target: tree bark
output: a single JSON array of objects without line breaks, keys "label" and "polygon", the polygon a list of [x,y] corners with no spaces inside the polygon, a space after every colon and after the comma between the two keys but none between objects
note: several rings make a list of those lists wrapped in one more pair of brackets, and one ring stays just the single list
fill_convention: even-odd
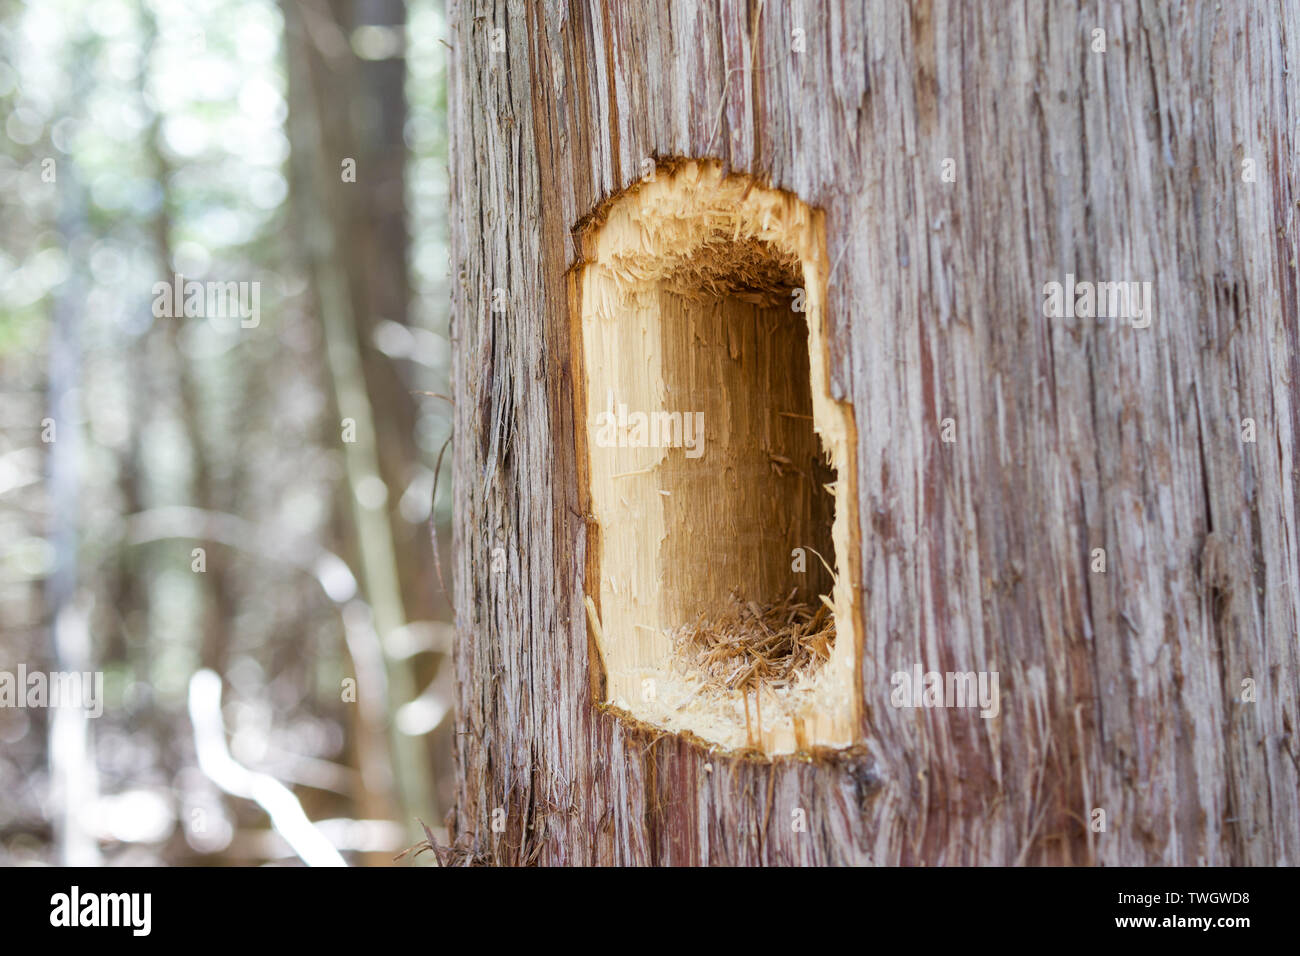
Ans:
[{"label": "tree bark", "polygon": [[[1300,675],[1298,232],[1300,9],[1293,4],[1153,3],[830,3],[505,4],[451,0],[451,72],[455,535],[457,805],[448,819],[459,860],[508,864],[1280,864],[1300,862],[1300,781],[1294,732]],[[583,598],[589,527],[581,497],[569,280],[578,223],[644,174],[646,158],[715,158],[825,211],[831,393],[855,409],[862,623],[860,737],[853,748],[769,759],[712,753],[698,741],[629,722],[600,700]],[[1149,327],[1045,315],[1045,285],[1076,280],[1151,282],[1154,307]],[[892,674],[921,669],[999,673],[1002,712],[891,707]],[[504,574],[491,571],[496,547],[507,556]],[[493,289],[505,290],[505,312],[492,311]]]}]

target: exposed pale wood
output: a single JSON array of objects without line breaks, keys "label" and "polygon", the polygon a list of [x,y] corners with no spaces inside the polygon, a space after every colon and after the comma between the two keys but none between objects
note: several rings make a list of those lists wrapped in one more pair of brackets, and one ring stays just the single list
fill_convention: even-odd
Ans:
[{"label": "exposed pale wood", "polygon": [[[1296,701],[1300,685],[1300,542],[1296,450],[1300,416],[1296,254],[1300,13],[1295,4],[760,2],[510,5],[450,2],[456,416],[457,806],[451,822],[464,856],[503,863],[1044,863],[1293,864],[1300,860],[1300,809]],[[863,639],[859,747],[807,761],[718,758],[687,736],[635,729],[602,710],[584,599],[591,522],[578,495],[584,424],[573,416],[576,352],[567,318],[577,225],[658,157],[715,157],[825,211],[831,393],[856,409]],[[1044,317],[1042,288],[1070,273],[1083,279],[1153,281],[1155,320],[1147,330]],[[1000,672],[1002,715],[890,707],[890,675],[919,663],[927,669]],[[1106,832],[1086,828],[1092,807],[1106,810]],[[494,546],[508,553],[507,573],[490,573]],[[1106,573],[1090,572],[1092,548],[1106,549]],[[1255,419],[1259,440],[1242,442],[1242,419]],[[1258,702],[1240,701],[1245,678],[1257,683]],[[1093,29],[1106,29],[1106,52],[1092,52]],[[791,828],[793,809],[806,811],[807,832]],[[506,291],[506,311],[490,310],[495,288]],[[942,419],[953,418],[955,442],[941,441]],[[493,832],[493,809],[505,810],[505,832]]]},{"label": "exposed pale wood", "polygon": [[[583,346],[576,356],[575,401],[588,441],[579,462],[583,507],[591,511],[587,591],[599,597],[597,640],[606,677],[606,701],[659,728],[691,732],[726,749],[789,753],[804,746],[849,746],[857,737],[857,600],[847,573],[840,589],[823,563],[854,553],[850,526],[856,527],[850,481],[854,431],[850,408],[831,400],[826,383],[824,252],[820,218],[797,199],[711,165],[689,162],[654,170],[582,229],[582,263],[570,307]],[[835,605],[839,638],[825,667],[803,669],[793,685],[729,691],[709,686],[674,636],[685,626],[719,620],[735,599],[765,605],[793,595],[802,604],[819,606],[823,594]],[[837,510],[834,493],[848,505]]]}]

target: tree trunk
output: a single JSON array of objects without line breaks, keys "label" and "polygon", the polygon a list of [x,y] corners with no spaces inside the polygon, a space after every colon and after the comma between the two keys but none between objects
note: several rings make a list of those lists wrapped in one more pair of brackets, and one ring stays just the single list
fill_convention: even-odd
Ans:
[{"label": "tree trunk", "polygon": [[[1279,864],[1300,862],[1297,714],[1300,559],[1296,438],[1300,428],[1297,258],[1300,8],[1286,4],[1095,4],[838,3],[497,4],[450,2],[456,529],[457,806],[449,818],[458,860],[507,864]],[[707,159],[820,210],[825,248],[802,259],[802,276],[822,282],[828,397],[856,423],[835,506],[853,519],[835,604],[856,696],[851,738],[781,753],[717,743],[630,712],[640,705],[611,696],[600,628],[611,612],[592,554],[624,529],[602,524],[583,393],[589,383],[580,315],[594,234],[609,209],[685,159]],[[917,672],[998,674],[1000,710],[898,706],[899,677]],[[1089,316],[1083,282],[1149,283],[1150,302],[1111,300],[1106,320]]]}]

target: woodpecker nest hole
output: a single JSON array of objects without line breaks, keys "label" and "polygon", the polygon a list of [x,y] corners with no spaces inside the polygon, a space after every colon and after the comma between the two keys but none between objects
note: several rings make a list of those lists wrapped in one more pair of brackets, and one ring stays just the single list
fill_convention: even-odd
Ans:
[{"label": "woodpecker nest hole", "polygon": [[856,738],[859,636],[854,591],[857,544],[853,409],[830,396],[826,338],[823,216],[793,196],[723,170],[714,162],[684,161],[660,168],[655,178],[611,200],[578,231],[581,260],[571,277],[571,315],[581,374],[575,376],[581,491],[590,516],[586,581],[589,617],[606,701],[643,722],[696,735],[724,749],[787,753],[815,746],[848,746]]}]

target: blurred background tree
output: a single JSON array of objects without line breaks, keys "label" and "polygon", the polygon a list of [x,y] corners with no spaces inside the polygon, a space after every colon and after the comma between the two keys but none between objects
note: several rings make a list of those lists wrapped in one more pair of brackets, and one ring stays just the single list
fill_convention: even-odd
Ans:
[{"label": "blurred background tree", "polygon": [[[448,801],[449,610],[433,567],[429,522],[437,456],[450,434],[448,387],[445,113],[442,3],[430,0],[48,0],[27,4],[0,0],[0,195],[0,671],[92,670],[104,673],[104,715],[90,720],[34,708],[0,708],[0,862],[200,863],[295,861],[295,852],[255,801],[231,793],[198,763],[187,700],[192,675],[206,667],[223,678],[225,733],[234,762],[289,787],[316,828],[353,863],[387,863],[443,815]],[[155,285],[183,280],[258,283],[258,324],[230,315],[155,317]],[[445,528],[450,497],[444,472],[435,523]]]}]

